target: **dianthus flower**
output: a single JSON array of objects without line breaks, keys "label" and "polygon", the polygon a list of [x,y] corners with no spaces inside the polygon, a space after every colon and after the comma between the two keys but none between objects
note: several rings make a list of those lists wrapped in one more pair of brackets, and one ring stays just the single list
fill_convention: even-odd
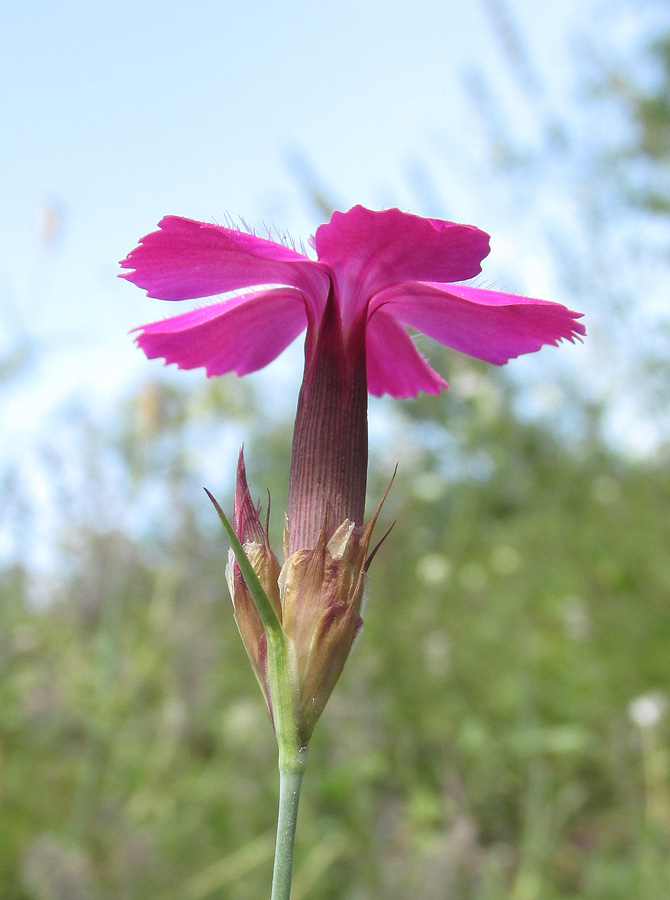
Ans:
[{"label": "dianthus flower", "polygon": [[147,290],[148,296],[165,300],[191,299],[254,288],[202,308],[140,327],[137,342],[149,358],[160,357],[185,369],[204,367],[208,376],[234,371],[240,376],[267,366],[306,328],[305,371],[295,423],[289,493],[289,551],[315,546],[327,511],[331,520],[331,534],[345,518],[362,524],[367,470],[367,393],[409,397],[423,391],[435,395],[448,385],[418,351],[406,325],[464,354],[501,366],[511,358],[585,334],[579,315],[560,304],[462,284],[480,273],[482,259],[489,253],[489,236],[476,227],[407,214],[395,209],[372,211],[358,205],[347,212],[334,212],[330,221],[317,229],[312,244],[318,259],[312,259],[290,246],[232,228],[173,216],[166,217],[121,264],[132,270],[122,276]]},{"label": "dianthus flower", "polygon": [[475,227],[409,215],[394,209],[376,212],[357,206],[318,228],[312,244],[317,260],[290,246],[231,228],[169,216],[121,264],[131,270],[123,276],[159,299],[178,300],[242,291],[209,306],[141,327],[137,342],[149,358],[160,357],[185,369],[204,367],[209,376],[234,371],[240,376],[266,366],[306,329],[305,366],[294,427],[283,566],[269,547],[268,529],[250,495],[242,453],[238,465],[233,526],[214,500],[231,543],[227,575],[238,627],[267,704],[279,746],[280,798],[272,900],[288,900],[298,800],[308,741],[360,630],[367,589],[370,539],[381,504],[367,525],[363,521],[367,472],[367,393],[412,397],[420,391],[439,393],[447,384],[417,350],[407,326],[459,351],[501,366],[512,357],[585,334],[578,315],[561,305],[461,284],[477,275],[489,248],[489,236]]}]

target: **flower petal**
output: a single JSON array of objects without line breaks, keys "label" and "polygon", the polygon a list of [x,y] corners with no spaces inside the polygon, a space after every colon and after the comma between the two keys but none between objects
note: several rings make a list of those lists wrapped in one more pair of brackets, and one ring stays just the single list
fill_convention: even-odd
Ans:
[{"label": "flower petal", "polygon": [[468,355],[499,365],[505,364],[509,359],[538,350],[544,345],[557,345],[563,338],[572,342],[586,333],[583,325],[575,320],[583,315],[570,310],[561,304],[467,286],[426,284],[396,285],[375,298],[374,308],[382,308],[387,314],[444,344]]},{"label": "flower petal", "polygon": [[331,267],[336,274],[345,329],[363,309],[374,294],[396,283],[408,281],[451,282],[469,279],[481,271],[480,261],[489,253],[489,235],[475,227],[411,215],[396,209],[373,211],[358,205],[345,213],[334,212],[329,223],[318,227],[315,237],[315,247],[320,261]]},{"label": "flower petal", "polygon": [[421,391],[432,394],[439,394],[441,390],[448,387],[446,381],[430,367],[424,358],[417,350],[406,328],[383,310],[379,310],[373,315],[368,324],[366,335],[367,378],[369,392],[378,397],[386,393],[396,397],[406,397],[415,396]]},{"label": "flower petal", "polygon": [[240,376],[264,367],[277,357],[306,327],[307,321],[304,299],[297,290],[290,288],[278,288],[233,298],[138,328],[141,333],[136,340],[149,359],[164,357],[166,364],[175,363],[182,369],[205,367],[208,377],[234,371]]},{"label": "flower petal", "polygon": [[120,276],[147,290],[148,296],[166,300],[178,300],[204,297],[248,287],[274,284],[291,286],[302,290],[317,317],[323,309],[329,288],[329,276],[321,265],[287,246],[230,228],[175,216],[168,216],[159,221],[159,229],[143,237],[138,246],[120,263],[123,267],[135,270]]}]

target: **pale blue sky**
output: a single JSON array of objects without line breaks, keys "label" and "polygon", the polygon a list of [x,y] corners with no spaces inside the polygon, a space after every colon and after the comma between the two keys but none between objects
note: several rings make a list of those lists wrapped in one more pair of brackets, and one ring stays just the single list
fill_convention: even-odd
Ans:
[{"label": "pale blue sky", "polygon": [[[482,218],[482,196],[472,191],[471,172],[459,184],[459,161],[470,167],[468,133],[477,127],[461,87],[465,72],[478,70],[513,93],[514,81],[484,2],[341,3],[159,3],[33,2],[7,4],[0,33],[0,104],[4,135],[0,144],[0,170],[3,184],[0,222],[0,297],[10,319],[22,320],[31,334],[50,337],[56,333],[126,348],[125,328],[164,313],[134,289],[114,281],[116,261],[167,212],[220,221],[226,212],[257,225],[265,220],[306,238],[318,223],[303,198],[288,161],[296,150],[306,157],[342,204],[417,206],[408,170],[419,155],[435,163],[437,187],[442,168],[451,180],[438,202],[449,215],[492,229]],[[563,93],[569,83],[569,37],[589,15],[589,6],[572,0],[541,10],[532,0],[515,0],[510,4],[550,92]],[[62,239],[47,253],[39,251],[35,222],[44,203],[56,203],[63,213]]]},{"label": "pale blue sky", "polygon": [[[73,393],[100,409],[135,380],[160,372],[159,362],[147,363],[126,332],[132,327],[174,311],[117,278],[117,262],[167,212],[223,222],[226,213],[257,226],[269,222],[305,240],[320,222],[296,180],[290,161],[297,152],[306,158],[340,205],[395,206],[470,222],[494,233],[493,252],[484,272],[490,282],[509,278],[511,258],[522,258],[525,277],[540,296],[545,288],[537,259],[500,220],[493,186],[480,171],[481,123],[462,85],[474,71],[483,74],[507,100],[516,129],[528,128],[532,115],[523,100],[486,2],[337,2],[168,2],[158,3],[27,0],[4,4],[0,40],[0,359],[26,337],[46,350],[0,393],[1,416],[12,425],[12,445],[0,455],[0,461],[21,456],[64,398]],[[540,4],[532,0],[508,0],[549,102],[570,106],[574,89],[574,38],[590,30],[598,0]],[[40,241],[39,210],[58,208],[61,222],[55,242]],[[429,183],[417,184],[417,161],[430,173]],[[505,286],[523,292],[530,284],[507,280]]]}]

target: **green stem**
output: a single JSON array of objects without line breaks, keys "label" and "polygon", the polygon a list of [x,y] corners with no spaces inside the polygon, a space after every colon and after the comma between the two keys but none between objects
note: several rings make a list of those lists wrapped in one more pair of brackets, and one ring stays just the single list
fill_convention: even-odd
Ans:
[{"label": "green stem", "polygon": [[290,900],[294,844],[301,784],[305,765],[305,750],[290,764],[282,761],[280,755],[280,765],[279,808],[271,900]]},{"label": "green stem", "polygon": [[275,731],[279,752],[279,806],[277,832],[271,900],[290,900],[293,857],[300,791],[306,760],[306,748],[301,745],[298,726],[297,694],[288,657],[286,644],[283,633],[278,636],[266,630],[268,642],[268,673]]},{"label": "green stem", "polygon": [[236,559],[263,624],[267,641],[268,680],[273,723],[279,751],[279,764],[280,780],[278,825],[271,900],[290,900],[292,865],[300,789],[306,761],[306,747],[302,745],[300,734],[297,685],[292,659],[281,624],[232,526],[214,497],[205,489],[215,507],[230,541]]}]

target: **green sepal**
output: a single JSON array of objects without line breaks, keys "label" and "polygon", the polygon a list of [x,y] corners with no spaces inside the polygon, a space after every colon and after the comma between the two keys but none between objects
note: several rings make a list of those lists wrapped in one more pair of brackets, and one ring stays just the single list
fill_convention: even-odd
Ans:
[{"label": "green sepal", "polygon": [[232,549],[241,572],[255,605],[267,636],[271,633],[281,636],[283,635],[280,623],[276,613],[259,580],[231,524],[217,501],[205,487],[204,489],[215,508],[230,541]]}]

